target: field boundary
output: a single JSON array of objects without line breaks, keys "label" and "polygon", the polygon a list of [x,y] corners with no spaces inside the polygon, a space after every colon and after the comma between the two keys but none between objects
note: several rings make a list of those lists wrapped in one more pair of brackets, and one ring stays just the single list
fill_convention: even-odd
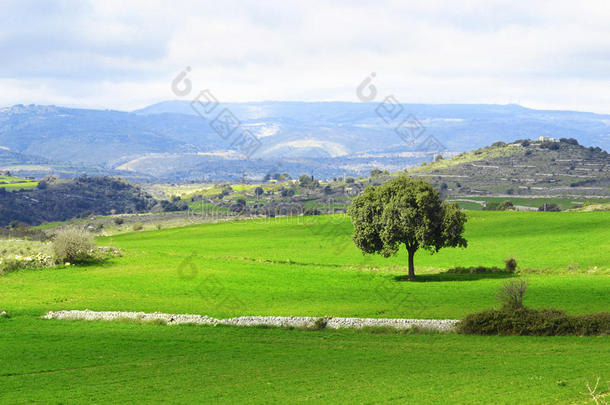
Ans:
[{"label": "field boundary", "polygon": [[145,322],[157,322],[168,325],[192,324],[203,325],[222,325],[246,327],[262,326],[308,328],[351,329],[374,328],[388,328],[403,330],[415,328],[425,330],[443,332],[455,332],[456,325],[459,320],[445,319],[416,319],[362,318],[324,317],[246,316],[222,319],[213,318],[206,315],[133,312],[110,311],[70,310],[62,310],[58,311],[50,311],[42,318],[47,319],[70,320],[103,321],[112,321],[131,320]]}]

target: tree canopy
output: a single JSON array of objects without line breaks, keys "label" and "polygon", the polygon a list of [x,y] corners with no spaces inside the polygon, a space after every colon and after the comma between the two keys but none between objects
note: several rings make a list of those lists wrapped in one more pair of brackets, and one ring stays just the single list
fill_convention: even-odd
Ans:
[{"label": "tree canopy", "polygon": [[355,198],[348,211],[354,226],[353,240],[363,253],[371,254],[376,253],[387,257],[397,254],[401,245],[404,244],[409,256],[409,279],[414,280],[414,254],[420,247],[433,253],[444,247],[467,247],[467,242],[462,236],[467,215],[454,203],[442,202],[439,193],[428,183],[420,179],[416,180],[403,176],[376,187],[370,186],[359,196]]}]

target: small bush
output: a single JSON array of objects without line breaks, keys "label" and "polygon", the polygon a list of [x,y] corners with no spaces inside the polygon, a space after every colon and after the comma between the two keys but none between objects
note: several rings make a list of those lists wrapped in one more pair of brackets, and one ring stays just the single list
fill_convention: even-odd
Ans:
[{"label": "small bush", "polygon": [[506,269],[504,269],[497,267],[473,266],[475,267],[456,267],[448,269],[445,273],[452,274],[481,274],[502,273],[507,273]]},{"label": "small bush", "polygon": [[[502,211],[513,210],[514,208],[514,204],[510,201],[504,201],[497,206],[497,210]],[[511,194],[513,193],[508,193]]]},{"label": "small bush", "polygon": [[124,219],[120,217],[118,217],[114,219],[114,223],[117,225],[122,225],[124,223]]},{"label": "small bush", "polygon": [[95,258],[96,246],[90,233],[80,229],[72,228],[67,228],[57,232],[52,243],[53,250],[57,261],[61,263],[69,262],[70,263],[81,263]]},{"label": "small bush", "polygon": [[328,322],[328,318],[326,317],[321,317],[316,319],[312,327],[309,328],[312,330],[322,330],[326,328]]},{"label": "small bush", "polygon": [[538,208],[538,211],[555,212],[559,212],[561,211],[561,207],[557,204],[553,203],[547,204],[546,203],[544,204]]},{"label": "small bush", "polygon": [[511,257],[509,257],[509,258],[505,260],[505,270],[508,272],[514,273],[516,271],[517,267],[517,262],[515,258]]},{"label": "small bush", "polygon": [[[502,211],[513,210],[515,205],[511,202],[513,201],[506,200],[508,201],[498,202],[488,202],[483,208],[483,210],[498,211]],[[508,193],[511,194],[513,193]]]},{"label": "small bush", "polygon": [[498,294],[499,300],[503,303],[503,308],[512,309],[516,309],[523,308],[523,298],[527,289],[527,281],[520,279],[522,280],[515,280],[509,281],[503,284]]},{"label": "small bush", "polygon": [[143,229],[143,224],[139,223],[134,223],[132,227],[133,231],[139,231]]}]

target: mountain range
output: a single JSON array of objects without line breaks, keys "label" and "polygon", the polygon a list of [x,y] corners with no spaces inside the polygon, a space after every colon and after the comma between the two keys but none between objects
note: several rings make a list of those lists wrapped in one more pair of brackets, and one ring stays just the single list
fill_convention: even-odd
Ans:
[{"label": "mountain range", "polygon": [[440,153],[452,155],[501,141],[509,142],[518,139],[535,139],[541,136],[575,138],[583,145],[610,149],[610,116],[584,112],[535,110],[516,105],[467,105],[391,104],[335,102],[275,102],[223,103],[213,106],[181,100],[163,102],[130,112],[107,110],[79,109],[55,106],[19,105],[0,109],[0,168],[24,175],[40,176],[49,172],[66,177],[78,174],[113,174],[136,180],[164,181],[227,180],[244,177],[259,178],[270,172],[286,172],[294,177],[306,173],[326,177],[365,174],[373,168],[398,170],[421,163]]}]

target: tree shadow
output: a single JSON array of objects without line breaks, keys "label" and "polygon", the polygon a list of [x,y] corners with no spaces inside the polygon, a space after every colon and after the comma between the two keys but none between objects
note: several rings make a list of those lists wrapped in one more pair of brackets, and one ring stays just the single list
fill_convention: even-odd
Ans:
[{"label": "tree shadow", "polygon": [[409,280],[407,275],[394,276],[394,281],[405,282],[411,281],[412,282],[434,282],[457,281],[474,281],[484,279],[504,279],[516,277],[515,273],[507,272],[490,272],[468,273],[455,273],[447,271],[441,273],[418,275],[415,276],[415,280]]}]

